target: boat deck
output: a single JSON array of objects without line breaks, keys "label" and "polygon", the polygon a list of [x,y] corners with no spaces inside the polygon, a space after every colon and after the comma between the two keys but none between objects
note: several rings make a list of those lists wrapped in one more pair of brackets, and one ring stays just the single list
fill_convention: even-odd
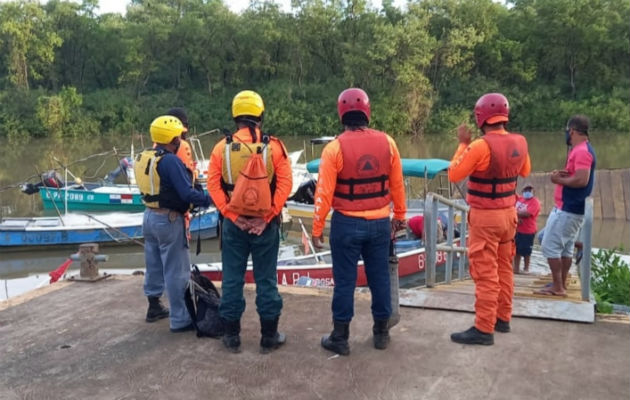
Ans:
[{"label": "boat deck", "polygon": [[518,318],[512,320],[512,333],[495,335],[495,346],[464,346],[450,342],[449,333],[468,328],[473,319],[471,314],[404,307],[401,311],[401,322],[391,330],[391,345],[384,351],[373,349],[369,295],[355,295],[355,315],[350,328],[350,357],[335,356],[320,347],[320,337],[331,330],[330,315],[331,290],[311,288],[281,288],[284,304],[280,327],[287,336],[287,345],[268,355],[258,354],[259,326],[254,303],[254,290],[249,285],[245,291],[248,307],[242,320],[242,353],[228,353],[217,339],[198,338],[191,332],[172,334],[165,319],[150,324],[143,321],[147,304],[142,292],[143,277],[121,276],[92,283],[60,282],[11,300],[10,307],[2,309],[7,302],[0,302],[0,398],[5,399],[224,399],[487,399],[621,399],[630,397],[630,375],[626,372],[630,361],[630,330],[627,323],[598,322],[589,324]]}]

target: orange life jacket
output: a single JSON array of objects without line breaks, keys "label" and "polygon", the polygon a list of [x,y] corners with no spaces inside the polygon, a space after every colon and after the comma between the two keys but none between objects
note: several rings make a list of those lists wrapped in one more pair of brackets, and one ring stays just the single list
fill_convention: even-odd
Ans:
[{"label": "orange life jacket", "polygon": [[181,140],[179,148],[176,154],[188,169],[196,175],[196,171],[193,158],[191,149],[191,145],[185,140]]},{"label": "orange life jacket", "polygon": [[487,170],[482,172],[475,172],[471,174],[468,183],[467,201],[471,207],[482,209],[496,209],[514,207],[516,200],[517,177],[526,161],[528,150],[526,139],[521,134],[486,134],[481,138],[488,144],[490,151],[490,164]]},{"label": "orange life jacket", "polygon": [[338,139],[343,158],[343,167],[337,177],[332,206],[335,210],[346,211],[357,211],[378,209],[383,207],[391,202],[391,196],[389,190],[389,175],[391,168],[391,156],[389,143],[385,133],[368,128],[363,130],[353,131],[347,131],[340,135]]}]

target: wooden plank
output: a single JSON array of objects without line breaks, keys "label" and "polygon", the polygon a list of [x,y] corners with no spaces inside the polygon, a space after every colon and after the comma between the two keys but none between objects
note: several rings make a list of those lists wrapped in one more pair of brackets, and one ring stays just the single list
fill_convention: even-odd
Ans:
[{"label": "wooden plank", "polygon": [[[552,196],[549,198],[553,199],[553,184],[550,181],[548,174],[541,174],[536,178],[537,182],[537,185],[540,189],[540,194],[539,199],[541,202],[541,214],[547,216],[548,216],[553,206],[553,200],[550,203],[547,197]],[[548,193],[552,193],[549,196]]]},{"label": "wooden plank", "polygon": [[612,184],[611,171],[607,170],[596,171],[596,179],[595,186],[597,186],[599,190],[598,191],[600,195],[601,215],[603,219],[614,219],[615,215]]},{"label": "wooden plank", "polygon": [[630,169],[624,169],[620,171],[622,181],[624,204],[625,202],[625,210],[626,220],[630,220]]},{"label": "wooden plank", "polygon": [[[595,319],[594,303],[588,302],[578,302],[562,300],[540,299],[524,298],[518,297],[513,300],[513,316],[561,320],[593,323]],[[427,289],[400,289],[400,305],[403,306],[436,309],[474,312],[474,305],[475,299],[474,294],[454,293],[439,290]]]},{"label": "wooden plank", "polygon": [[600,175],[601,177],[600,171],[596,171],[595,176],[595,182],[591,196],[593,197],[593,219],[602,219],[602,199],[601,188],[604,187],[601,183]]},{"label": "wooden plank", "polygon": [[[622,179],[622,175],[621,170],[611,170],[611,187],[612,191],[611,196],[613,201],[614,209],[614,218],[618,220],[622,220],[627,219],[626,210],[624,199],[624,182]],[[630,182],[626,181],[626,187]]]}]

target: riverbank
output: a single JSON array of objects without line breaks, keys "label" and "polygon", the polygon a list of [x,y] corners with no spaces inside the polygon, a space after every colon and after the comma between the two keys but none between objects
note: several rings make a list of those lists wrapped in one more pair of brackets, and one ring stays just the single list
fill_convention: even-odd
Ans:
[{"label": "riverbank", "polygon": [[229,354],[216,339],[197,339],[193,332],[172,335],[165,320],[152,324],[144,322],[146,301],[142,294],[142,277],[113,277],[95,284],[62,282],[32,295],[29,300],[0,312],[1,357],[0,398],[99,399],[128,398],[315,399],[460,399],[509,399],[516,398],[561,399],[617,399],[630,397],[630,377],[627,372],[630,356],[630,332],[626,324],[598,322],[586,324],[515,318],[511,334],[495,334],[495,345],[490,347],[467,347],[449,341],[450,332],[467,328],[472,322],[473,314],[403,308],[401,323],[393,328],[391,346],[385,351],[374,350],[371,343],[371,325],[369,296],[356,294],[356,313],[350,329],[351,356],[337,357],[319,347],[320,336],[330,330],[330,290],[282,288],[285,305],[280,326],[288,337],[287,345],[267,356],[258,354],[259,329],[252,287],[245,290],[248,306],[243,319],[243,353]]}]

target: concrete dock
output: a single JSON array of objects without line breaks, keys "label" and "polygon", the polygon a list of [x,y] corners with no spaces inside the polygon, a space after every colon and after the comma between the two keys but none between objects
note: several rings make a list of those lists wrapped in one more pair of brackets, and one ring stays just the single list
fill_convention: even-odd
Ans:
[{"label": "concrete dock", "polygon": [[630,326],[625,319],[615,322],[601,320],[589,324],[522,318],[512,320],[512,333],[495,334],[495,346],[466,346],[453,343],[448,339],[451,332],[468,328],[474,322],[472,313],[406,308],[401,309],[401,322],[391,330],[392,341],[387,351],[375,350],[372,345],[369,295],[357,293],[350,340],[350,357],[335,356],[319,346],[321,335],[330,331],[330,290],[306,288],[283,288],[284,308],[280,326],[289,339],[284,347],[268,355],[258,353],[259,326],[254,303],[254,291],[248,287],[246,294],[248,307],[242,322],[243,353],[229,354],[217,339],[198,339],[193,332],[173,334],[169,331],[167,319],[151,324],[145,322],[146,300],[142,293],[142,276],[116,276],[96,283],[60,282],[0,305],[0,399],[415,399],[630,399]]}]

